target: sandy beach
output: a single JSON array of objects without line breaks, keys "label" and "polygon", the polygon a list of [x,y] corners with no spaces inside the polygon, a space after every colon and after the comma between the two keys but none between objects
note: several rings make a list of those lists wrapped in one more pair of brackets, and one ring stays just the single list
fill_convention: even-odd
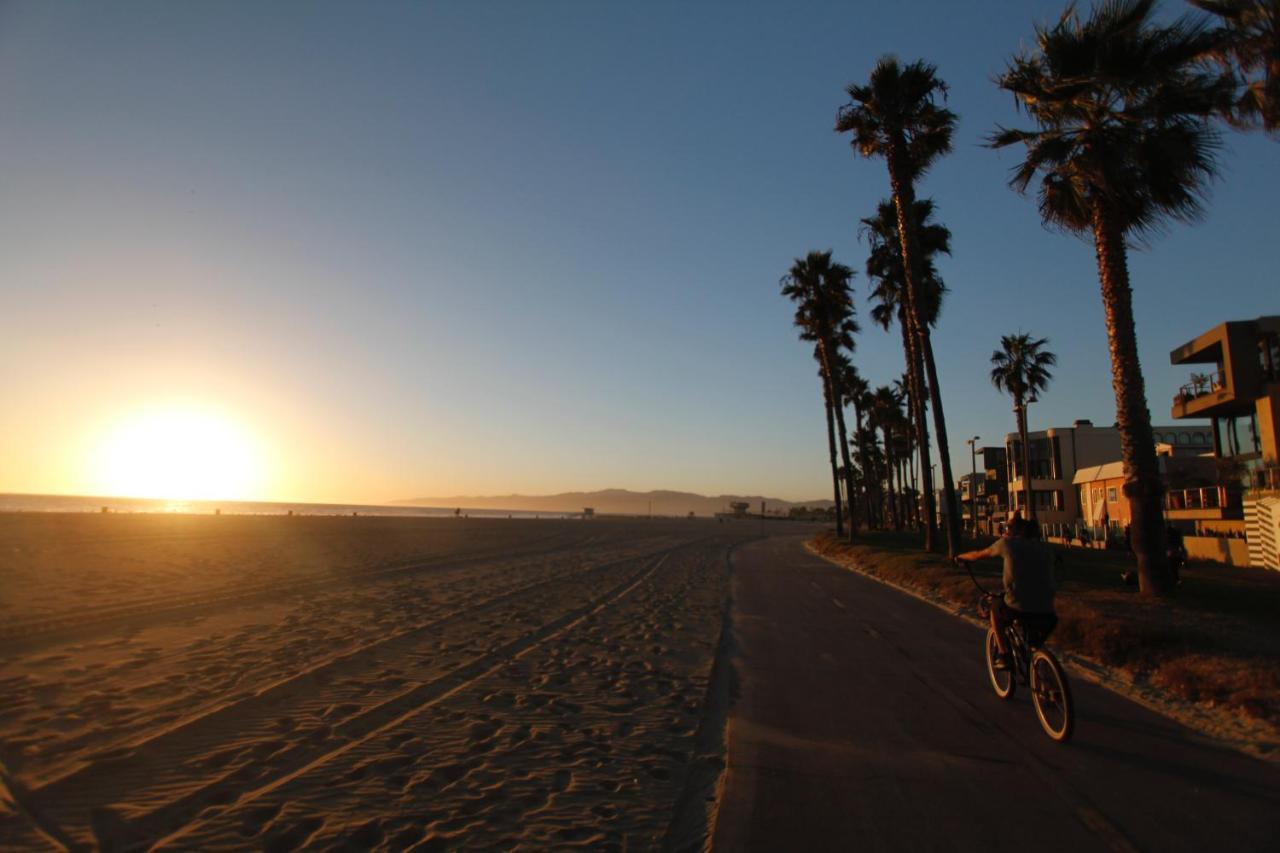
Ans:
[{"label": "sandy beach", "polygon": [[719,756],[694,754],[728,599],[729,551],[759,533],[757,525],[675,520],[500,520],[127,515],[15,514],[0,516],[1,576],[0,752],[5,789],[0,796],[0,848],[41,850],[50,846],[290,849],[334,844],[362,848],[490,847],[644,849],[671,837],[699,837],[706,772]]}]

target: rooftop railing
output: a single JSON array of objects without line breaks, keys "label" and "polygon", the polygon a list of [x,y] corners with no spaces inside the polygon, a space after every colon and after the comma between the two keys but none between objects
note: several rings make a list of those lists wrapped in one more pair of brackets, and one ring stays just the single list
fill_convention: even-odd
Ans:
[{"label": "rooftop railing", "polygon": [[1226,389],[1226,376],[1221,370],[1205,374],[1192,374],[1189,382],[1181,386],[1174,402],[1183,403],[1211,393],[1215,393]]}]

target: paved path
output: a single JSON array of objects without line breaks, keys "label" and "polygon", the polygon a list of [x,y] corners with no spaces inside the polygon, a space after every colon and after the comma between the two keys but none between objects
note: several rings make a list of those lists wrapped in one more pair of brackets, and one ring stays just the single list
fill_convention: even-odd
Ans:
[{"label": "paved path", "polygon": [[1073,742],[1057,746],[1042,735],[1025,688],[1012,703],[1000,703],[986,682],[981,630],[928,604],[805,553],[801,537],[767,539],[736,552],[733,590],[738,698],[730,716],[728,772],[714,837],[716,850],[1071,850],[1280,850],[1280,769],[1209,744],[1185,728],[1089,683],[1073,680],[1078,724]]}]

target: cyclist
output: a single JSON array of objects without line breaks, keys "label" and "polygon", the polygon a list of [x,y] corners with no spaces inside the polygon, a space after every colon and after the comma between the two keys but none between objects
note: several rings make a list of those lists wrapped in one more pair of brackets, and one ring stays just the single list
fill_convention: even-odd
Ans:
[{"label": "cyclist", "polygon": [[1000,557],[1003,561],[1004,599],[991,608],[991,620],[999,652],[995,667],[1002,670],[1011,668],[1011,661],[1004,634],[1005,628],[1013,619],[1019,619],[1027,629],[1033,645],[1041,644],[1057,624],[1054,602],[1055,588],[1052,549],[1040,539],[1036,522],[1015,517],[1009,525],[1006,537],[999,539],[988,548],[959,555],[961,560],[975,560]]}]

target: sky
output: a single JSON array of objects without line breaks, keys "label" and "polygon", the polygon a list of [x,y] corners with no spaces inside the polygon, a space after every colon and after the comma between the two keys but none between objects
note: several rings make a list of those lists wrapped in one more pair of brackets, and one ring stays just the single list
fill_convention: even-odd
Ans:
[{"label": "sky", "polygon": [[[628,488],[764,494],[798,501],[830,496],[821,390],[810,348],[797,340],[778,282],[796,256],[821,248],[860,271],[867,255],[857,225],[889,191],[883,161],[861,159],[832,127],[847,84],[864,80],[881,54],[936,62],[959,118],[954,149],[920,185],[952,232],[953,256],[939,264],[950,291],[934,340],[957,477],[969,469],[968,436],[999,445],[1014,426],[1009,401],[990,386],[988,360],[1001,335],[1021,331],[1048,338],[1060,361],[1051,389],[1031,411],[1032,429],[1084,419],[1110,425],[1115,408],[1092,244],[1042,227],[1033,203],[1005,185],[1018,154],[981,145],[994,126],[1021,120],[992,77],[1063,3],[696,3],[494,2],[477,3],[2,3],[0,17],[0,492],[104,493],[104,438],[143,412],[195,407],[236,432],[259,468],[241,499],[377,502],[419,496]],[[1169,366],[1169,351],[1215,324],[1279,311],[1274,263],[1280,143],[1231,132],[1203,222],[1176,226],[1130,257],[1140,347],[1154,422],[1168,423],[1170,400],[1188,371]],[[901,375],[899,336],[871,326],[862,272],[854,282],[863,327],[854,361],[874,385]]]}]

